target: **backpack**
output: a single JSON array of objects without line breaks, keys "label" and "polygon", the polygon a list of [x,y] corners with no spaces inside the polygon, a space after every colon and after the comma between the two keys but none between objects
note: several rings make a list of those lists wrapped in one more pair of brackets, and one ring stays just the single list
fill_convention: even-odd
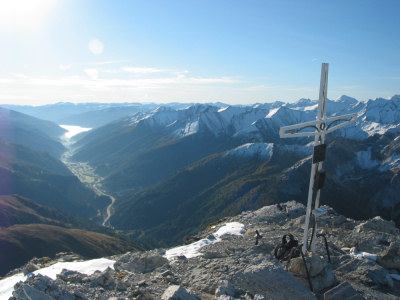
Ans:
[{"label": "backpack", "polygon": [[[290,234],[285,234],[282,238],[282,243],[278,244],[275,248],[274,251],[274,257],[281,261],[289,260],[292,258],[301,256],[300,255],[300,253],[299,244],[297,240],[295,240],[293,235],[289,233]],[[287,241],[287,238],[289,238],[289,241]]]}]

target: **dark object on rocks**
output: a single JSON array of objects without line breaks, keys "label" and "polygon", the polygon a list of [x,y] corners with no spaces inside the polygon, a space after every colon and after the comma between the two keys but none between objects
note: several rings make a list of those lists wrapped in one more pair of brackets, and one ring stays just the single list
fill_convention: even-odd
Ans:
[{"label": "dark object on rocks", "polygon": [[361,300],[366,299],[360,295],[348,282],[344,282],[324,293],[324,300],[341,300],[348,299],[357,300]]},{"label": "dark object on rocks", "polygon": [[[291,234],[285,234],[282,239],[282,243],[281,243],[275,247],[274,254],[275,258],[276,258],[281,261],[290,260],[288,259],[296,257],[300,256],[298,249],[299,244],[297,240],[295,240],[293,235]],[[287,236],[289,239],[289,241],[287,241]]]},{"label": "dark object on rocks", "polygon": [[262,239],[262,235],[260,235],[258,230],[256,230],[256,238],[255,245],[258,245],[260,239]]},{"label": "dark object on rocks", "polygon": [[325,235],[326,234],[319,233],[321,234],[317,234],[317,237],[323,237],[325,246],[328,259],[328,262],[331,263],[331,261],[329,249],[327,239]]}]

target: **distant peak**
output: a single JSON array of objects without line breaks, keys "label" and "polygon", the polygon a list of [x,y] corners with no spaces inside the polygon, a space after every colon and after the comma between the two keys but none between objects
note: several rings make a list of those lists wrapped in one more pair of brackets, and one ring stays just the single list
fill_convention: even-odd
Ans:
[{"label": "distant peak", "polygon": [[312,100],[308,98],[302,98],[298,100],[297,104],[300,105],[311,105],[315,104],[315,101]]},{"label": "distant peak", "polygon": [[356,99],[346,95],[343,95],[341,96],[335,100],[334,101],[334,102],[338,102],[343,103],[352,104],[358,102]]}]

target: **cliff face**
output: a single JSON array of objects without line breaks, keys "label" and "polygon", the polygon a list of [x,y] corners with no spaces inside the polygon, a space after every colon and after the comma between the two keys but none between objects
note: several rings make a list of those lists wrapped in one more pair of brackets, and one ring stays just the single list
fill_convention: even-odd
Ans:
[{"label": "cliff face", "polygon": [[[371,299],[398,299],[400,292],[399,272],[400,268],[400,244],[399,231],[392,222],[386,221],[378,217],[367,221],[355,221],[338,214],[330,207],[323,207],[323,214],[318,217],[318,231],[325,234],[329,248],[330,264],[323,239],[319,237],[314,254],[307,253],[305,257],[310,278],[308,281],[302,259],[298,257],[282,263],[273,256],[274,249],[281,241],[283,235],[290,233],[298,240],[302,240],[305,209],[303,205],[293,201],[277,205],[267,206],[255,211],[249,211],[214,224],[196,236],[186,238],[187,245],[167,250],[161,249],[142,252],[132,252],[112,257],[115,262],[113,267],[87,275],[74,271],[61,271],[56,280],[40,275],[31,276],[23,283],[17,284],[12,299],[27,299],[25,295],[43,295],[54,298],[68,297],[64,299],[122,299],[317,299],[348,299],[352,297]],[[255,246],[256,229],[262,237]]]}]

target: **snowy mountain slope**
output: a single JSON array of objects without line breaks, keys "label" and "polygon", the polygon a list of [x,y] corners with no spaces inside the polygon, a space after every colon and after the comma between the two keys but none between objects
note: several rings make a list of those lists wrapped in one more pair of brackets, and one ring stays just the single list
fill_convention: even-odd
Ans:
[{"label": "snowy mountain slope", "polygon": [[[301,98],[297,103],[289,104],[276,103],[241,106],[198,104],[177,107],[161,106],[149,113],[141,112],[94,130],[77,142],[74,158],[79,161],[88,161],[104,178],[103,185],[119,197],[115,205],[115,214],[110,223],[118,228],[130,230],[133,237],[146,237],[149,246],[161,242],[157,240],[172,233],[169,229],[184,224],[185,232],[175,233],[175,239],[198,227],[187,212],[193,212],[210,222],[213,218],[238,212],[246,208],[293,199],[305,202],[308,187],[312,149],[312,138],[292,139],[280,139],[279,128],[283,126],[315,120],[317,112],[316,101]],[[327,136],[329,148],[326,164],[327,173],[326,192],[323,200],[343,213],[356,218],[374,216],[377,212],[400,223],[400,216],[395,212],[399,202],[394,195],[398,195],[399,143],[398,95],[388,100],[377,99],[364,103],[343,95],[338,99],[327,103],[328,116],[357,113],[357,121]]]}]

